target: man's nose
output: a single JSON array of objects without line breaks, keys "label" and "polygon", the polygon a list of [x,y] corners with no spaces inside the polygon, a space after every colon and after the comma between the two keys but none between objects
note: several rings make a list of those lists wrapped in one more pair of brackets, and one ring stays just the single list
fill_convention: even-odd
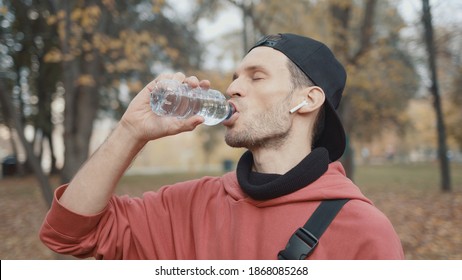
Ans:
[{"label": "man's nose", "polygon": [[230,98],[241,97],[244,95],[244,92],[242,87],[238,81],[238,79],[234,79],[228,87],[226,91],[226,95]]}]

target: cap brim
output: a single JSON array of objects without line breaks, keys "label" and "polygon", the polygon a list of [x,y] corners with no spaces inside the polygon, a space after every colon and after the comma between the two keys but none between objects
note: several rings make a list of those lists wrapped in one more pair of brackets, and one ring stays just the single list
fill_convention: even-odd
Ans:
[{"label": "cap brim", "polygon": [[345,150],[346,144],[346,138],[345,131],[338,115],[336,111],[327,99],[326,100],[324,108],[325,112],[324,121],[324,129],[322,133],[314,145],[314,147],[325,147],[329,153],[329,157],[332,162],[338,160],[343,154]]}]

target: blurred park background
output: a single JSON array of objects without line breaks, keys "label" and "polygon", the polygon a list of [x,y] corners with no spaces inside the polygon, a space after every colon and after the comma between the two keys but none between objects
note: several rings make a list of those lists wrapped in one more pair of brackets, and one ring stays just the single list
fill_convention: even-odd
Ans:
[{"label": "blurred park background", "polygon": [[[109,134],[134,95],[159,73],[177,71],[211,80],[213,87],[224,92],[232,76],[233,68],[251,46],[264,34],[287,32],[303,34],[326,42],[346,67],[349,76],[340,111],[348,136],[348,147],[342,159],[348,174],[391,220],[402,241],[407,259],[462,259],[462,91],[462,2],[457,0],[325,0],[189,0],[0,0],[0,259],[60,259],[38,241],[38,231],[51,201],[53,190],[61,184],[69,181],[81,165]],[[135,196],[163,185],[208,174],[217,175],[232,170],[243,151],[227,147],[223,140],[223,126],[201,127],[194,131],[148,144],[125,175],[116,192]]]}]

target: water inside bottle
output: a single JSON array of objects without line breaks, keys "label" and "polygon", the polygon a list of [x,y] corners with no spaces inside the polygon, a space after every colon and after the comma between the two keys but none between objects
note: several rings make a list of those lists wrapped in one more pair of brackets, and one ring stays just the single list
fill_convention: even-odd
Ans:
[{"label": "water inside bottle", "polygon": [[176,116],[180,118],[188,118],[194,115],[199,115],[204,117],[204,124],[209,125],[215,125],[232,115],[233,109],[226,101],[222,94],[213,90],[204,90],[200,88],[190,89],[186,85],[176,86],[163,85],[155,89],[151,94],[151,107],[154,112],[161,116]]}]

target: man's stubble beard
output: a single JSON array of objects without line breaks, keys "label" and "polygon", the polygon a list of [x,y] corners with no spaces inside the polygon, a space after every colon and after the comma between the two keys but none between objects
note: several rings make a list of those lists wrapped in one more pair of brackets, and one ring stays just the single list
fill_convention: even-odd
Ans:
[{"label": "man's stubble beard", "polygon": [[[271,148],[276,149],[282,146],[290,134],[291,128],[291,120],[288,106],[288,102],[283,102],[282,106],[278,106],[274,109],[262,113],[254,114],[246,120],[248,122],[238,132],[236,128],[228,128],[225,137],[225,141],[229,146],[239,148],[246,148],[250,150],[254,150],[260,148]],[[248,110],[244,110],[245,113]]]}]

